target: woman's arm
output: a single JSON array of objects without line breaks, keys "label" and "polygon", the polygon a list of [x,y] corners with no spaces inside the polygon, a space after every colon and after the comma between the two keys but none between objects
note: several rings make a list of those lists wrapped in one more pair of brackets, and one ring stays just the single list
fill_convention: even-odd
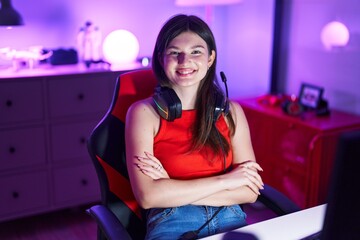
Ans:
[{"label": "woman's arm", "polygon": [[[263,183],[258,171],[262,171],[262,168],[256,163],[254,151],[253,150],[249,128],[247,120],[242,108],[239,104],[235,102],[231,102],[231,110],[233,118],[235,122],[236,129],[234,135],[231,139],[231,141],[233,152],[233,162],[234,166],[238,166],[242,167],[245,166],[250,168],[254,171],[253,174],[262,185],[260,188],[262,190]],[[245,185],[245,186],[235,189],[231,191],[222,191],[212,195],[193,204],[206,205],[226,205],[248,203],[255,202],[258,196],[258,192],[253,190]],[[239,179],[243,178],[239,174]]]},{"label": "woman's arm", "polygon": [[153,155],[153,139],[158,129],[160,120],[158,115],[153,108],[151,104],[151,99],[136,103],[130,107],[127,114],[125,134],[126,140],[126,149],[127,165],[130,179],[134,194],[138,202],[143,208],[164,207],[172,207],[195,203],[202,201],[217,193],[224,191],[231,191],[242,187],[247,186],[253,189],[252,191],[257,192],[262,183],[257,176],[253,176],[256,172],[251,168],[243,168],[235,169],[229,173],[219,176],[190,180],[179,180],[169,179],[165,174],[163,178],[154,179],[147,174],[143,166],[151,167],[152,172],[156,170],[158,160]]}]

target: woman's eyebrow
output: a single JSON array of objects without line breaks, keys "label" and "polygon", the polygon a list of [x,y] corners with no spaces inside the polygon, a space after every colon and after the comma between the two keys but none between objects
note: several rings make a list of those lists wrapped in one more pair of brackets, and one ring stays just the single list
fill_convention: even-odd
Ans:
[{"label": "woman's eyebrow", "polygon": [[199,48],[197,47],[201,48],[205,48],[205,46],[203,45],[196,45],[192,47],[195,48]]},{"label": "woman's eyebrow", "polygon": [[[201,45],[195,45],[191,47],[191,49],[200,48],[206,49],[205,48],[205,46]],[[169,46],[165,49],[181,49],[179,47],[172,45],[170,46]]]}]

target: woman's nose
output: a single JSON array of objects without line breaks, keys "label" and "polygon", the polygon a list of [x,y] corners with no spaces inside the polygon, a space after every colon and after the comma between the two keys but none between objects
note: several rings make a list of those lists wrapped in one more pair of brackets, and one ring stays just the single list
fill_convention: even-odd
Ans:
[{"label": "woman's nose", "polygon": [[181,64],[186,63],[189,59],[189,57],[184,53],[180,53],[178,56],[178,63]]}]

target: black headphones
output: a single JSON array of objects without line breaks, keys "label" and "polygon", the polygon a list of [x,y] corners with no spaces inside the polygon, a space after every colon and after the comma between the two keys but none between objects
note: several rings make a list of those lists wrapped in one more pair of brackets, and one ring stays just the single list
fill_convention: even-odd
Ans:
[{"label": "black headphones", "polygon": [[[158,86],[156,88],[153,96],[153,100],[156,106],[157,112],[158,110],[159,115],[168,121],[173,121],[176,119],[181,117],[182,111],[182,106],[181,101],[174,90],[170,88],[166,87],[162,87]],[[222,71],[220,74],[223,82],[224,82],[226,90],[226,98],[221,92],[217,92],[215,96],[215,101],[214,116],[215,122],[219,117],[223,111],[226,116],[229,112],[228,91],[225,74]]]}]

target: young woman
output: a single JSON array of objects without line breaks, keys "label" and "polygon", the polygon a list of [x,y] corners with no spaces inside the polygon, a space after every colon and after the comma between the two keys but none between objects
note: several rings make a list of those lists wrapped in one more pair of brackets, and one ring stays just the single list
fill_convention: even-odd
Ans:
[{"label": "young woman", "polygon": [[[234,102],[229,103],[230,112],[220,105],[221,113],[218,117],[217,98],[225,96],[218,84],[216,76],[216,46],[214,37],[206,23],[196,16],[176,15],[167,21],[159,32],[153,54],[152,67],[161,88],[153,97],[134,103],[128,110],[126,122],[126,153],[128,171],[133,191],[140,206],[146,210],[147,235],[146,239],[194,239],[241,227],[246,224],[246,215],[238,204],[254,202],[264,185],[258,171],[263,171],[255,160],[247,121],[240,105]],[[168,119],[168,113],[159,99],[166,93],[180,101],[175,108],[180,107],[181,114],[174,119]]]}]

